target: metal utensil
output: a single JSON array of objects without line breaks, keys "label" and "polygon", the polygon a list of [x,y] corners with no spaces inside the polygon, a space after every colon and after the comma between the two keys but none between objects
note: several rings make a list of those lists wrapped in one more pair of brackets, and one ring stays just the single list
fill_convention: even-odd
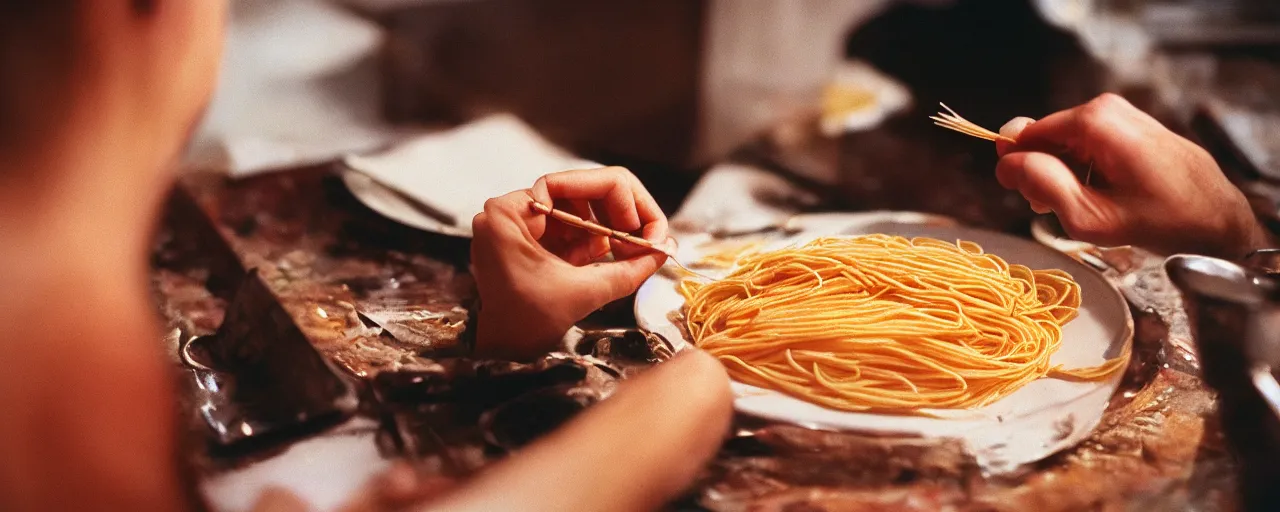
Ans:
[{"label": "metal utensil", "polygon": [[458,227],[458,220],[455,216],[421,201],[412,195],[372,174],[342,162],[336,163],[341,170],[359,175],[382,187],[419,213],[430,218],[443,225],[451,227]]},{"label": "metal utensil", "polygon": [[1218,408],[1225,437],[1241,463],[1240,483],[1245,508],[1249,510],[1280,510],[1280,463],[1280,383],[1274,374],[1280,366],[1280,281],[1273,276],[1223,260],[1201,256],[1177,255],[1166,260],[1166,271],[1171,281],[1183,292],[1184,300],[1197,339],[1205,382],[1219,392]]}]

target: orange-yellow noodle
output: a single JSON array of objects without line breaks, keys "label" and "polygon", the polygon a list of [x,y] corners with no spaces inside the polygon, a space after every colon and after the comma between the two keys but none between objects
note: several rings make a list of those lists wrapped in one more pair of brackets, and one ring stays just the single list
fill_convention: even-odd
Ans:
[{"label": "orange-yellow noodle", "polygon": [[839,410],[915,413],[928,408],[971,408],[986,405],[1045,375],[1082,380],[1101,380],[1127,365],[1128,353],[1094,368],[1066,370],[1049,364],[1061,341],[1062,326],[1075,317],[1081,301],[1080,287],[1062,270],[1032,270],[983,252],[977,244],[963,241],[953,244],[933,239],[870,235],[850,238],[821,238],[799,247],[742,256],[728,277],[711,283],[687,278],[678,285],[686,300],[685,324],[695,344],[718,358],[736,381],[786,393],[814,403]]}]

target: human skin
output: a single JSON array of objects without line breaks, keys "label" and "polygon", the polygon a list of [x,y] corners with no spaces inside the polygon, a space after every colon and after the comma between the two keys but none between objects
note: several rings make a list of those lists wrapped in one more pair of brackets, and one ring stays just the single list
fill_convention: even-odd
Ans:
[{"label": "human skin", "polygon": [[[478,352],[485,355],[523,359],[551,350],[572,325],[607,303],[628,296],[663,265],[666,254],[633,246],[551,220],[530,208],[531,201],[536,200],[621,231],[636,232],[655,244],[668,244],[667,219],[645,187],[627,169],[614,167],[554,173],[541,178],[528,189],[519,190],[487,201],[483,212],[473,219],[472,263],[481,299],[476,346]],[[612,252],[615,261],[602,261],[603,255]]]},{"label": "human skin", "polygon": [[[1016,143],[998,141],[997,179],[1004,187],[1020,191],[1038,213],[1055,212],[1070,237],[1101,245],[1137,245],[1164,253],[1189,252],[1229,258],[1240,258],[1250,251],[1268,246],[1268,238],[1239,189],[1229,182],[1211,156],[1204,149],[1174,133],[1118,95],[1105,94],[1081,106],[1058,112],[1039,120],[1016,118],[1001,128],[1001,134],[1016,139]],[[1083,185],[1064,158],[1080,166],[1091,166],[1096,182]]]}]

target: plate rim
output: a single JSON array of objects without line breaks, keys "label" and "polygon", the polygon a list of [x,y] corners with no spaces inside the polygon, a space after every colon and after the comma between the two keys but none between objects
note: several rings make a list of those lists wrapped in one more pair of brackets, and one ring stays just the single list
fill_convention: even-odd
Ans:
[{"label": "plate rim", "polygon": [[[390,212],[383,208],[378,201],[371,200],[367,195],[366,189],[379,189],[387,191],[384,200],[401,202],[407,208],[413,208],[401,199],[390,199],[395,196],[391,189],[358,171],[352,169],[340,161],[336,168],[343,185],[354,198],[365,207],[384,218],[397,223],[417,230],[451,237],[469,239],[474,238],[468,221],[465,226],[456,226],[452,227],[437,223],[430,224],[395,213]],[[425,214],[421,219],[426,219]]]}]

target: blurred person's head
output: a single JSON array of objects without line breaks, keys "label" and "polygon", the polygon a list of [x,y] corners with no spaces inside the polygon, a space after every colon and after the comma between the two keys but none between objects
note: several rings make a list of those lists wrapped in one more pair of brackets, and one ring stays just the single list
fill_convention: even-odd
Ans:
[{"label": "blurred person's head", "polygon": [[153,172],[167,166],[178,153],[212,93],[219,65],[226,0],[0,0],[0,160],[0,178],[34,179],[42,170],[34,167],[83,168],[86,161],[101,160],[126,169],[102,169],[104,173]]}]

